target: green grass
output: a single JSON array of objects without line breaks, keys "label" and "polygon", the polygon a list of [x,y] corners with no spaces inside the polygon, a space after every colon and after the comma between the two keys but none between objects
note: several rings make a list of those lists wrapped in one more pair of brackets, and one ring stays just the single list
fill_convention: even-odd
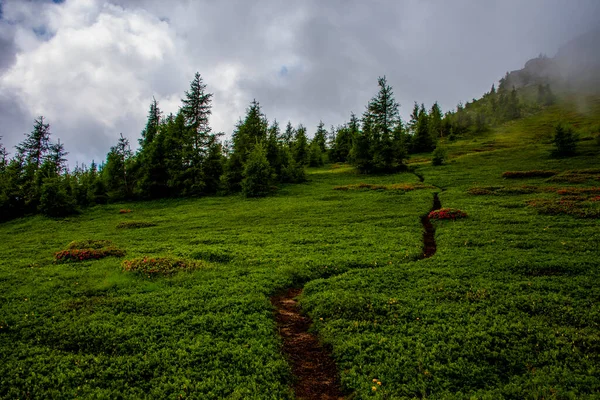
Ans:
[{"label": "green grass", "polygon": [[[276,196],[251,201],[236,196],[120,204],[93,208],[78,216],[58,221],[34,216],[0,225],[0,398],[112,398],[277,399],[294,398],[289,388],[293,378],[281,350],[269,297],[284,288],[306,284],[300,305],[316,321],[312,329],[333,351],[344,389],[355,398],[558,399],[600,398],[600,228],[600,220],[561,214],[547,216],[527,203],[538,198],[554,202],[563,197],[554,189],[599,187],[597,179],[570,179],[574,170],[600,168],[600,147],[592,140],[581,141],[578,157],[550,159],[552,121],[564,119],[585,130],[600,120],[598,103],[590,102],[584,114],[574,105],[556,106],[479,136],[448,143],[449,163],[433,168],[425,155],[412,165],[430,186],[408,191],[389,188],[414,186],[420,180],[412,173],[376,176],[359,176],[349,167],[331,166],[310,170],[308,183],[281,187]],[[72,241],[109,240],[116,248],[126,250],[126,257],[54,264],[54,253],[67,248]],[[421,260],[423,229],[419,218],[431,209],[433,193],[438,191],[442,206],[463,210],[469,217],[453,221],[435,221],[437,252],[432,258]],[[122,272],[122,262],[145,257],[187,260],[200,268],[157,277]],[[555,170],[566,180],[536,177],[515,180],[502,178],[504,171]],[[468,192],[475,187],[503,187],[501,193],[475,195]],[[144,229],[118,229],[141,222]],[[337,185],[361,190],[333,190]],[[132,214],[118,214],[124,208],[133,209]]]}]

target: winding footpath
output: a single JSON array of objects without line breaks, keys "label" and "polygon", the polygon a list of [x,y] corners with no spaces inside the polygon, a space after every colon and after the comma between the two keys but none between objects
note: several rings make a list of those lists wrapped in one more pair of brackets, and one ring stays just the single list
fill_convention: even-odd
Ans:
[{"label": "winding footpath", "polygon": [[329,400],[339,400],[343,398],[336,366],[330,354],[319,342],[317,336],[307,332],[312,322],[309,318],[300,314],[299,306],[295,298],[302,293],[302,288],[291,288],[271,298],[271,302],[276,308],[276,320],[280,335],[283,340],[283,350],[291,365],[293,375],[296,379],[293,386],[296,398],[310,400],[314,399]]},{"label": "winding footpath", "polygon": [[[435,229],[429,218],[429,212],[420,218],[423,226],[425,230],[423,234],[423,243],[424,241],[423,256],[420,258],[428,258],[432,256],[436,253],[437,248],[435,238]],[[437,193],[434,193],[433,200],[433,205],[431,211],[439,210],[442,206]]]},{"label": "winding footpath", "polygon": [[[295,378],[293,389],[297,399],[310,400],[344,400],[335,363],[330,352],[321,345],[316,335],[308,332],[312,322],[307,316],[303,316],[296,298],[302,294],[302,288],[289,288],[270,298],[272,304],[276,309],[275,317],[279,333],[283,341],[283,351],[291,365],[292,372]],[[424,245],[422,259],[431,257],[436,253],[435,230],[429,218],[429,212],[420,218],[424,228],[423,239]],[[442,208],[438,193],[434,193],[432,211]],[[422,182],[424,177],[417,175]]]}]

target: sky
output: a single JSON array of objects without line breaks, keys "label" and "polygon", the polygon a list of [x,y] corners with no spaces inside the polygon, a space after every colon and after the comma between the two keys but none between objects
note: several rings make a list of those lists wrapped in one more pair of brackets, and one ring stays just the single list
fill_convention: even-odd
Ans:
[{"label": "sky", "polygon": [[135,149],[153,96],[165,113],[176,113],[195,73],[199,71],[213,96],[212,131],[225,133],[227,138],[253,98],[259,101],[268,119],[305,125],[311,135],[321,119],[327,127],[347,122],[351,111],[360,115],[368,102],[377,92],[377,77],[385,75],[393,88],[403,118],[407,120],[415,100],[428,106],[437,100],[444,112],[463,102],[479,97],[508,71],[520,69],[527,60],[543,53],[553,57],[561,44],[600,25],[600,0],[297,0],[293,2],[277,0],[0,0],[0,137],[10,153],[32,128],[34,119],[42,114],[51,125],[52,138],[65,144],[70,164],[103,160],[122,132]]}]

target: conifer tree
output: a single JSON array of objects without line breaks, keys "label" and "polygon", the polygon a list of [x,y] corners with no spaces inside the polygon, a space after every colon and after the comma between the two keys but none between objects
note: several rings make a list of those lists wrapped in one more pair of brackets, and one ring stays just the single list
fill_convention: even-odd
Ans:
[{"label": "conifer tree", "polygon": [[314,167],[318,167],[323,165],[324,164],[323,159],[323,154],[321,150],[320,143],[317,141],[313,139],[309,147],[309,166]]},{"label": "conifer tree", "polygon": [[309,150],[308,139],[306,133],[306,129],[301,123],[295,131],[295,135],[294,140],[292,144],[292,151],[293,157],[296,163],[300,165],[304,165],[308,164],[309,160]]},{"label": "conifer tree", "polygon": [[50,144],[49,148],[49,152],[45,159],[44,164],[48,165],[47,171],[53,176],[57,176],[66,171],[66,164],[67,160],[66,157],[68,154],[59,139],[56,143]]},{"label": "conifer tree", "polygon": [[369,173],[373,171],[373,148],[372,119],[370,114],[367,109],[363,115],[362,120],[362,128],[355,137],[350,157],[352,162],[358,169],[360,171],[364,173]]},{"label": "conifer tree", "polygon": [[117,145],[112,147],[111,148],[107,156],[106,164],[103,170],[109,194],[109,197],[116,200],[130,197],[131,193],[128,178],[127,163],[132,155],[128,140],[121,133]]},{"label": "conifer tree", "polygon": [[42,116],[35,120],[33,131],[28,135],[25,140],[16,147],[18,152],[22,154],[27,165],[31,167],[33,171],[37,171],[42,164],[50,146],[50,125],[44,122],[44,117]]},{"label": "conifer tree", "polygon": [[206,84],[203,83],[200,73],[196,72],[195,76],[190,85],[190,90],[185,92],[185,98],[182,99],[183,105],[181,110],[185,118],[186,125],[190,128],[191,138],[191,144],[195,152],[202,154],[206,151],[206,146],[208,142],[211,129],[209,125],[209,117],[211,114],[212,93],[206,93]]},{"label": "conifer tree", "polygon": [[429,152],[433,150],[434,146],[433,139],[430,133],[429,126],[429,118],[425,109],[424,105],[422,104],[419,110],[418,121],[417,120],[416,130],[414,135],[412,144],[413,148],[413,152],[419,153],[420,152]]},{"label": "conifer tree", "polygon": [[244,167],[243,175],[243,179],[241,183],[242,193],[247,197],[261,197],[265,196],[269,193],[272,180],[272,171],[266,156],[266,151],[264,148],[262,143],[257,143],[253,148]]},{"label": "conifer tree", "polygon": [[282,142],[289,147],[290,147],[294,139],[295,133],[294,129],[290,121],[287,122],[286,128],[282,136]]},{"label": "conifer tree", "polygon": [[149,109],[147,123],[145,128],[142,132],[142,137],[139,142],[143,150],[147,146],[152,143],[158,132],[160,126],[162,113],[154,96],[151,104]]},{"label": "conifer tree", "polygon": [[429,128],[431,136],[435,138],[442,136],[442,113],[440,107],[436,101],[430,109],[429,118]]},{"label": "conifer tree", "polygon": [[419,116],[419,106],[417,102],[415,100],[408,125],[409,132],[414,135],[416,132]]},{"label": "conifer tree", "polygon": [[232,136],[232,149],[226,164],[223,180],[225,185],[229,191],[234,192],[243,188],[240,185],[243,178],[243,173],[247,159],[252,152],[254,147],[265,142],[267,138],[268,122],[265,115],[261,111],[260,104],[254,99],[247,109],[245,119],[239,121]]},{"label": "conifer tree", "polygon": [[280,135],[279,124],[275,119],[268,129],[266,144],[267,160],[268,158],[269,163],[276,173],[279,174],[281,170],[280,149]]},{"label": "conifer tree", "polygon": [[321,120],[318,125],[317,130],[313,138],[313,140],[319,148],[321,153],[324,154],[326,151],[327,132],[324,127],[324,124]]}]

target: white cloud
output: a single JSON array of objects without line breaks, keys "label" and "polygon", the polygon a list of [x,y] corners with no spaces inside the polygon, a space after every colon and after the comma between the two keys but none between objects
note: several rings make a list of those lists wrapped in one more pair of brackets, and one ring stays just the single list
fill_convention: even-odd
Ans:
[{"label": "white cloud", "polygon": [[596,22],[599,12],[594,0],[532,0],[526,3],[516,0],[475,2],[463,0],[453,3],[422,1],[301,0],[296,2],[231,0],[226,1],[198,0],[69,0],[57,5],[45,0],[3,0],[3,15],[0,21],[0,48],[17,54],[0,55],[0,131],[9,147],[22,140],[22,133],[30,130],[35,116],[46,115],[56,137],[60,137],[71,154],[71,161],[101,160],[122,131],[135,145],[153,95],[166,113],[176,112],[195,72],[200,72],[213,95],[212,130],[229,134],[253,97],[260,102],[269,119],[277,118],[283,126],[290,118],[294,124],[303,122],[312,133],[321,118],[327,126],[344,122],[351,111],[360,114],[369,98],[375,94],[377,76],[386,74],[406,117],[414,100],[430,104],[437,99],[445,110],[480,94],[507,70],[519,68],[527,59],[545,51],[551,56],[558,45]]}]

